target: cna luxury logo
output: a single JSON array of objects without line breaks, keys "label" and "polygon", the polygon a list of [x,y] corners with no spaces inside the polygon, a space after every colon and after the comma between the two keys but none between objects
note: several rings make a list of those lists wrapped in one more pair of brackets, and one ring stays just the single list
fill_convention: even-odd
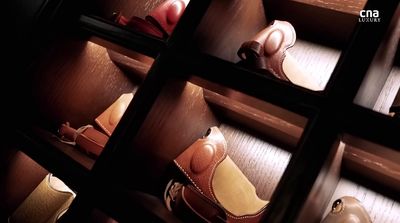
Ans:
[{"label": "cna luxury logo", "polygon": [[380,22],[379,10],[361,10],[359,14],[359,22]]}]

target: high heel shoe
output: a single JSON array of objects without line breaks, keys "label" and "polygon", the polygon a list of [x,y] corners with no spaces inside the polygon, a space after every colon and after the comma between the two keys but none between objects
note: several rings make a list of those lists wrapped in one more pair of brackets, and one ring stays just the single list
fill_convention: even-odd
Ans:
[{"label": "high heel shoe", "polygon": [[287,50],[294,46],[296,39],[296,33],[294,27],[287,21],[274,20],[264,29],[260,32],[251,40],[243,43],[237,53],[241,59],[242,64],[246,67],[268,75],[272,74],[275,77],[312,90],[322,90],[315,81],[301,67],[293,56]]},{"label": "high heel shoe", "polygon": [[190,146],[174,160],[175,164],[187,180],[187,183],[180,183],[171,181],[168,185],[164,197],[167,207],[178,215],[182,216],[182,209],[185,215],[190,215],[195,216],[207,222],[252,223],[261,221],[268,202],[259,198],[253,185],[231,159],[227,154],[227,142],[218,127],[212,127],[204,137],[196,141]]},{"label": "high heel shoe", "polygon": [[359,200],[353,197],[349,196],[344,196],[334,201],[332,205],[332,209],[329,213],[323,220],[321,223],[337,223],[341,222],[346,223],[372,223],[372,222],[367,212],[362,205]]}]

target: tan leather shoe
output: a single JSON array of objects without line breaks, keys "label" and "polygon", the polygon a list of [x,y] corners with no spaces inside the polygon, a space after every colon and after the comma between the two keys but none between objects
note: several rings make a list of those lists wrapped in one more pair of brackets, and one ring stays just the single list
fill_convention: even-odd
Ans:
[{"label": "tan leather shoe", "polygon": [[[268,202],[259,198],[253,185],[230,158],[227,154],[227,143],[223,135],[217,127],[211,127],[205,137],[197,140],[175,159],[174,162],[187,179],[189,183],[177,189],[171,200],[178,200],[179,196],[183,197],[186,206],[192,207],[194,213],[199,215],[208,222],[248,222],[246,223],[259,222],[262,218]],[[193,207],[201,207],[206,206],[211,211],[202,211]],[[208,203],[212,203],[212,208]],[[215,210],[211,216],[212,210]]]},{"label": "tan leather shoe", "polygon": [[359,200],[353,197],[349,196],[345,196],[336,200],[332,205],[332,209],[329,213],[323,220],[321,223],[372,223],[372,222],[367,212],[362,205]]},{"label": "tan leather shoe", "polygon": [[296,39],[296,33],[294,28],[288,21],[273,20],[266,28],[261,31],[251,40],[243,43],[238,51],[238,55],[242,60],[244,66],[262,73],[275,75],[275,77],[309,89],[317,91],[322,89],[315,80],[313,80],[309,74],[300,66],[296,60],[288,51],[290,48],[294,46]]},{"label": "tan leather shoe", "polygon": [[[144,19],[134,16],[128,19],[119,12],[112,15],[111,20],[130,29],[156,37],[163,39],[165,39],[169,37],[177,24],[185,9],[189,2],[189,0],[166,0],[149,13]],[[129,57],[109,49],[107,51],[111,60],[121,68],[132,72],[138,75],[140,79],[144,79],[154,60],[153,58],[137,52],[130,52]]]},{"label": "tan leather shoe", "polygon": [[109,136],[111,136],[114,130],[121,119],[126,110],[133,98],[133,93],[123,93],[119,98],[97,117],[95,119],[96,124]]},{"label": "tan leather shoe", "polygon": [[109,138],[108,136],[97,130],[93,126],[89,125],[83,126],[77,129],[73,129],[68,122],[61,124],[61,125],[58,131],[59,136],[59,140],[64,143],[76,146],[82,151],[86,153],[86,154],[95,158],[99,156],[103,150]]}]

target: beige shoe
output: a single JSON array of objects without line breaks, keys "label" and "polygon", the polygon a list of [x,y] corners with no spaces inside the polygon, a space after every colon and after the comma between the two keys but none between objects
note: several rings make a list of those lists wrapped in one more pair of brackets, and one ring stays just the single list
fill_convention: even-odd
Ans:
[{"label": "beige shoe", "polygon": [[353,197],[349,196],[345,196],[335,200],[332,206],[332,210],[329,213],[323,220],[321,223],[372,223],[372,222],[367,212],[362,205],[359,200]]},{"label": "beige shoe", "polygon": [[238,52],[238,56],[242,59],[241,63],[246,67],[268,75],[272,74],[277,78],[283,80],[288,81],[296,85],[301,86],[316,91],[323,90],[313,78],[300,66],[296,60],[287,50],[294,46],[296,39],[296,33],[294,27],[289,22],[285,21],[274,20],[266,28],[261,31],[251,40],[243,43]]}]

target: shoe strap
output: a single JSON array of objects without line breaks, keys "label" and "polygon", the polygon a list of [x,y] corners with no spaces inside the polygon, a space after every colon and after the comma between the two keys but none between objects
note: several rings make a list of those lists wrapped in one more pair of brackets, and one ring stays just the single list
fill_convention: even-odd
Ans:
[{"label": "shoe strap", "polygon": [[286,51],[293,46],[296,40],[296,33],[293,26],[288,22],[284,21],[274,20],[270,25],[261,31],[250,41],[244,42],[238,51],[238,56],[247,63],[250,67],[263,73],[267,71],[279,79],[290,81],[285,74],[282,67],[283,62],[286,56]]},{"label": "shoe strap", "polygon": [[227,221],[226,215],[223,209],[219,205],[212,201],[202,194],[195,188],[191,185],[185,185],[187,186],[182,186],[175,199],[175,202],[173,208],[173,212],[178,216],[184,220],[187,220],[191,222],[205,222],[222,223]]},{"label": "shoe strap", "polygon": [[93,156],[98,157],[102,151],[109,138],[108,136],[97,130],[90,125],[84,126],[78,129],[75,129],[70,126],[68,122],[67,124],[62,124],[58,131],[60,136],[59,140],[64,143],[69,144],[76,145],[82,150],[89,155]]}]

